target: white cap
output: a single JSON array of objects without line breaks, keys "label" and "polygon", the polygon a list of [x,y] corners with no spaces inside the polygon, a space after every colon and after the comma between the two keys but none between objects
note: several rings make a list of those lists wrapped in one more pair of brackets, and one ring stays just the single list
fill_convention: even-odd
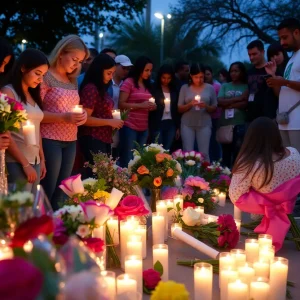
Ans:
[{"label": "white cap", "polygon": [[124,55],[119,55],[115,57],[115,61],[117,64],[121,64],[121,65],[126,67],[129,66],[133,66],[133,65],[128,57]]}]

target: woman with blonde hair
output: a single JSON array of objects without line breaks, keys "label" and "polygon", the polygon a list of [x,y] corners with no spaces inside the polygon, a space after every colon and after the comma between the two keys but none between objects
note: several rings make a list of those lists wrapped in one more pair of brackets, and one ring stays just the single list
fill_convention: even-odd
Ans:
[{"label": "woman with blonde hair", "polygon": [[86,112],[78,113],[73,112],[74,106],[79,104],[80,99],[78,94],[77,77],[80,73],[82,62],[89,57],[89,50],[81,39],[75,35],[69,35],[60,40],[51,53],[49,58],[50,68],[44,79],[41,89],[41,95],[43,100],[44,118],[41,125],[41,133],[43,140],[43,146],[46,163],[47,174],[42,183],[42,184],[54,210],[58,209],[58,203],[63,201],[63,193],[58,187],[61,181],[71,175],[76,153],[77,128],[85,123],[87,118]]}]

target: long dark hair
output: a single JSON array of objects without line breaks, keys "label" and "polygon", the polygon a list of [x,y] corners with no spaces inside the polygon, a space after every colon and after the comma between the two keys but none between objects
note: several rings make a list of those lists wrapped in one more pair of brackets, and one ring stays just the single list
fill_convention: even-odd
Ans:
[{"label": "long dark hair", "polygon": [[284,61],[288,61],[289,59],[287,52],[282,46],[280,43],[281,42],[275,42],[268,47],[267,52],[267,57],[268,61],[271,61],[271,58],[275,55],[276,55],[280,52],[282,52],[284,57]]},{"label": "long dark hair", "polygon": [[192,65],[190,67],[189,81],[188,85],[191,85],[193,83],[191,77],[191,75],[196,75],[200,73],[201,73],[205,74],[205,70],[203,66],[198,63],[192,63]]},{"label": "long dark hair", "polygon": [[157,73],[155,84],[155,85],[157,89],[161,89],[161,78],[163,74],[168,74],[171,76],[171,80],[168,86],[169,86],[170,90],[172,91],[176,89],[175,82],[175,73],[173,68],[172,65],[167,64],[163,64],[159,69]]},{"label": "long dark hair", "polygon": [[[238,66],[238,67],[240,71],[240,81],[245,84],[247,84],[248,80],[247,82],[247,71],[245,66],[242,62],[236,61],[238,62],[235,62],[230,65],[229,72],[229,77],[230,75],[230,71],[233,65],[234,67],[234,65]],[[232,81],[231,78],[230,76],[230,81]]]},{"label": "long dark hair", "polygon": [[4,73],[1,73],[0,76],[0,88],[4,86],[8,81],[11,70],[15,59],[13,49],[11,45],[9,44],[7,40],[1,37],[0,38],[0,64],[1,66],[4,60],[6,58],[4,57],[11,56],[11,58],[9,62],[5,67],[5,69]]},{"label": "long dark hair", "polygon": [[285,154],[285,148],[284,148],[277,124],[269,118],[265,117],[259,117],[251,123],[248,129],[243,143],[233,168],[232,173],[245,173],[244,179],[252,172],[257,164],[258,162],[258,168],[254,172],[253,177],[259,170],[263,169],[264,178],[261,184],[260,188],[269,184],[272,179],[274,171],[274,167],[273,154],[277,154],[279,156],[278,161],[284,158]]},{"label": "long dark hair", "polygon": [[95,85],[98,91],[101,98],[103,98],[110,84],[110,82],[106,84],[105,84],[103,80],[104,78],[103,74],[104,70],[107,70],[113,68],[116,64],[113,58],[108,55],[109,54],[102,53],[95,57],[95,58],[89,67],[84,77],[84,79],[80,87],[80,92],[87,84],[91,83]]},{"label": "long dark hair", "polygon": [[[36,49],[29,48],[22,52],[16,62],[13,68],[12,73],[11,83],[18,96],[20,97],[22,102],[26,104],[27,102],[25,94],[22,87],[22,81],[24,74],[40,66],[44,65],[50,66],[49,62],[47,58],[44,53]],[[33,88],[29,87],[28,90],[32,98],[37,104],[42,109],[42,101],[40,93],[40,83],[37,87]],[[23,73],[22,69],[25,70]]]},{"label": "long dark hair", "polygon": [[[128,77],[133,79],[135,87],[138,88],[139,88],[138,82],[140,77],[142,74],[147,64],[153,64],[153,63],[150,58],[149,58],[145,56],[141,56],[137,58],[133,67],[129,73]],[[143,82],[145,86],[148,91],[151,91],[151,80],[150,78],[146,80],[143,80]]]}]

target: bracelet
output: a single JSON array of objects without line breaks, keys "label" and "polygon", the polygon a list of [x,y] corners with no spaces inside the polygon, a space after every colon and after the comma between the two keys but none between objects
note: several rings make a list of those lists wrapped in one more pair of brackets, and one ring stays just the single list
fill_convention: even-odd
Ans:
[{"label": "bracelet", "polygon": [[30,166],[29,162],[27,165],[21,167],[24,168],[22,169],[29,167]]}]

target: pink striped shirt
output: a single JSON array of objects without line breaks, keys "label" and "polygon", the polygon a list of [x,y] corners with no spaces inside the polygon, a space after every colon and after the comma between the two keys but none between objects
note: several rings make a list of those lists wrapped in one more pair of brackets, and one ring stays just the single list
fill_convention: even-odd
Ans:
[{"label": "pink striped shirt", "polygon": [[[150,92],[146,89],[138,88],[135,87],[134,82],[132,78],[127,78],[123,83],[120,88],[120,90],[129,94],[129,96],[127,100],[127,103],[142,103],[149,100],[152,96]],[[125,122],[125,126],[137,131],[144,131],[148,129],[148,117],[149,111],[146,109],[134,109],[129,112],[127,120]]]}]

